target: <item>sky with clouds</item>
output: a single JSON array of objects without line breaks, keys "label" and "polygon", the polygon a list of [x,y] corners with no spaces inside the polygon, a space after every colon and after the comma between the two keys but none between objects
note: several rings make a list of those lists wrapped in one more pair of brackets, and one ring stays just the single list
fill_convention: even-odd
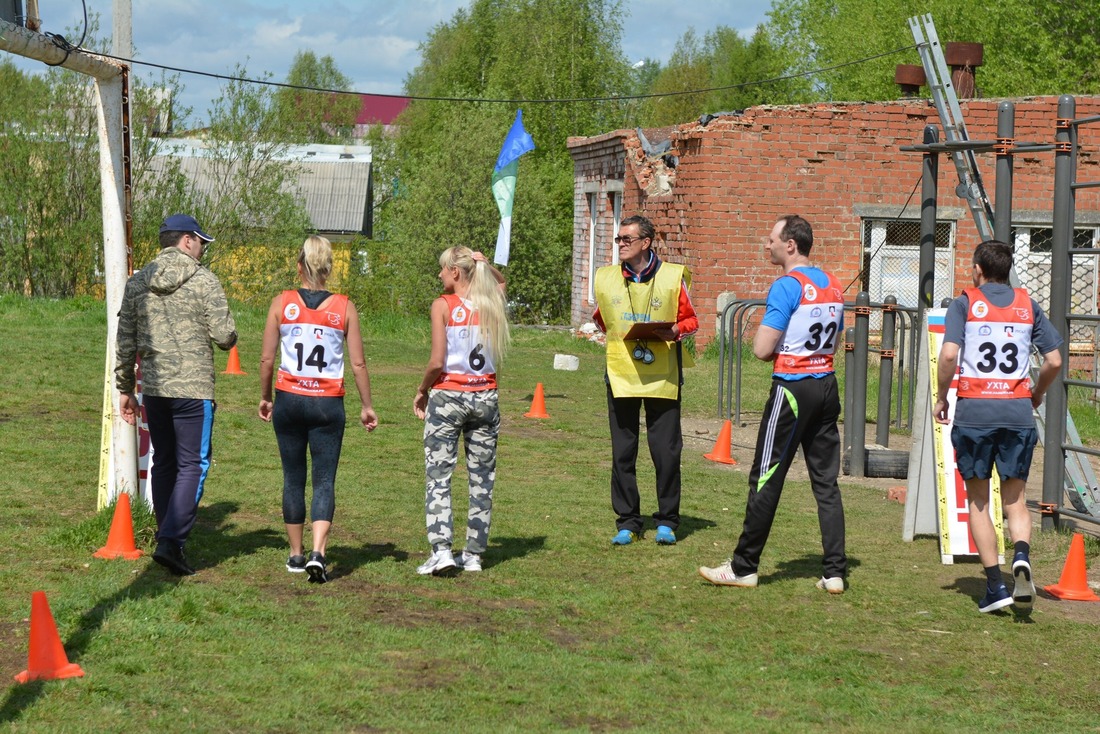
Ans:
[{"label": "sky with clouds", "polygon": [[[434,26],[450,20],[458,9],[470,6],[470,0],[339,0],[332,2],[276,0],[131,0],[133,41],[136,59],[170,66],[224,74],[230,73],[240,63],[254,79],[269,71],[273,80],[284,81],[295,54],[301,49],[332,56],[338,68],[350,79],[356,92],[400,95],[404,80],[419,62],[418,47]],[[772,0],[623,0],[626,13],[622,45],[627,59],[668,61],[677,40],[691,27],[701,34],[723,24],[749,36],[765,19]],[[74,43],[79,40],[83,21],[81,0],[38,0],[43,32],[60,33]],[[192,119],[205,120],[212,99],[217,98],[222,81],[186,73],[180,77],[185,88],[180,102],[193,110]],[[89,12],[100,14],[101,36],[111,34],[113,0],[86,0]],[[12,60],[23,70],[40,71],[44,65],[0,51],[0,57]],[[152,68],[138,65],[135,73],[146,79]]]}]

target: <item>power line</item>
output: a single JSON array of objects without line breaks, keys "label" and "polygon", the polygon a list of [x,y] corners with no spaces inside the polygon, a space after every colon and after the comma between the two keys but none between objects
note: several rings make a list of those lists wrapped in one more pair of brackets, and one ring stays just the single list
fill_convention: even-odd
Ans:
[{"label": "power line", "polygon": [[[271,86],[280,88],[323,93],[413,100],[444,102],[518,104],[564,104],[637,100],[654,98],[691,95],[753,87],[813,76],[860,64],[916,49],[916,45],[909,45],[885,52],[828,67],[761,80],[701,89],[629,95],[543,99],[510,99],[463,97],[443,97],[395,94],[369,93],[316,87],[220,74],[183,68],[100,53],[96,55],[122,62],[152,67],[167,71],[208,77],[228,81]],[[64,49],[67,41],[57,34],[50,34],[51,39]]]}]

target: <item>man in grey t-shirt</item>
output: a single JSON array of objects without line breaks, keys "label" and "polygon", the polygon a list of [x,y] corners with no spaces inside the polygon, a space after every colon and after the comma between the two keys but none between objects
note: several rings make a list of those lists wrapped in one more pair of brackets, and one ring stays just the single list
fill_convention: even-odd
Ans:
[{"label": "man in grey t-shirt", "polygon": [[[1032,410],[1040,405],[1046,391],[1062,368],[1062,339],[1025,289],[1015,289],[1008,285],[1013,259],[1011,246],[991,239],[976,247],[972,265],[974,288],[967,289],[950,304],[946,317],[944,342],[939,355],[937,400],[932,410],[937,423],[951,423],[946,397],[954,376],[959,372],[956,407],[951,436],[956,455],[956,463],[967,488],[969,528],[987,577],[987,592],[978,607],[983,614],[1014,604],[1022,613],[1030,611],[1035,595],[1029,559],[1031,520],[1025,501],[1025,490],[1037,436]],[[998,561],[997,537],[989,509],[990,481],[994,467],[1000,472],[1002,504],[1014,546],[1013,573],[1015,584],[1011,597],[1003,581]],[[1033,345],[1043,357],[1036,384],[1030,385],[1030,356]]]}]

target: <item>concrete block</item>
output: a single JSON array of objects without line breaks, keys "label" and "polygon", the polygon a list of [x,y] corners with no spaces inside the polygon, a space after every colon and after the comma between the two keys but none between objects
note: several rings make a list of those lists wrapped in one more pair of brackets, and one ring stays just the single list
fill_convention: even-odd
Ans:
[{"label": "concrete block", "polygon": [[555,370],[576,371],[579,367],[579,357],[572,355],[556,354],[554,358],[554,364],[553,366]]}]

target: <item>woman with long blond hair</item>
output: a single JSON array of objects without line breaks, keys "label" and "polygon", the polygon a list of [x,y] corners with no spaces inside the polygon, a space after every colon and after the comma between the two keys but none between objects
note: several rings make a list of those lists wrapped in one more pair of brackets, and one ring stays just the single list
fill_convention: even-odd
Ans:
[{"label": "woman with long blond hair", "polygon": [[[332,244],[325,237],[309,236],[301,248],[297,266],[302,288],[284,291],[271,302],[264,333],[260,367],[261,397],[258,410],[260,418],[274,425],[284,475],[283,514],[291,552],[285,567],[292,573],[308,572],[311,583],[327,582],[326,547],[335,507],[334,484],[345,429],[344,388],[345,346],[361,402],[359,421],[369,433],[379,425],[374,411],[357,310],[347,296],[332,293],[324,288],[333,266]],[[312,458],[312,551],[306,556],[303,549],[307,447]],[[277,350],[281,353],[277,375],[274,370]],[[272,378],[278,397],[273,403]]]},{"label": "woman with long blond hair", "polygon": [[[414,414],[425,421],[424,442],[426,473],[426,526],[432,554],[417,570],[418,574],[445,575],[461,569],[470,572],[482,571],[481,556],[487,549],[496,466],[496,448],[500,421],[496,375],[509,341],[504,294],[504,277],[481,253],[462,246],[446,249],[439,258],[443,294],[431,306],[432,339],[430,360],[413,402]],[[451,479],[457,460],[459,435],[464,436],[469,484],[469,504],[465,548],[457,564],[452,551],[453,527]]]}]

